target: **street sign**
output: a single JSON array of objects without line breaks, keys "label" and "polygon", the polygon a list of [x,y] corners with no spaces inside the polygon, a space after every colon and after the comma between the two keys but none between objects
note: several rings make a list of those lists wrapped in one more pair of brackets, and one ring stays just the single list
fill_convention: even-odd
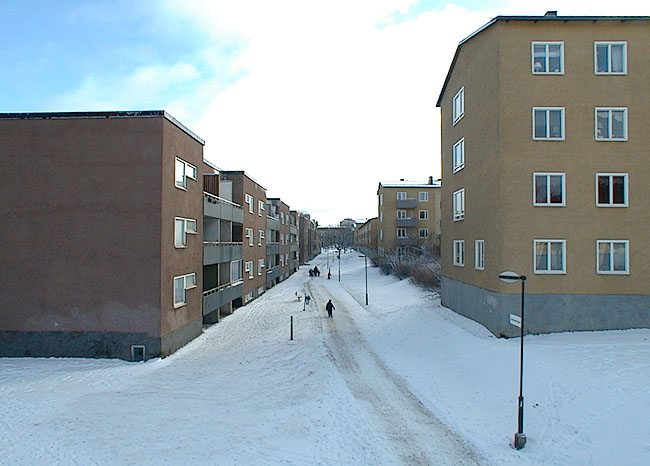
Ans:
[{"label": "street sign", "polygon": [[522,278],[517,273],[510,271],[503,271],[499,276],[499,278],[503,281],[507,283],[514,283],[520,280]]},{"label": "street sign", "polygon": [[516,327],[521,328],[521,317],[513,314],[509,314],[509,318],[510,324]]}]

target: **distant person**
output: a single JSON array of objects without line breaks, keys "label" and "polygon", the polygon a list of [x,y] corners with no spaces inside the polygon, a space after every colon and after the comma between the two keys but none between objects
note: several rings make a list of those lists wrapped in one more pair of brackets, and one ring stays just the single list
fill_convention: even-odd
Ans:
[{"label": "distant person", "polygon": [[310,268],[309,271],[309,275],[310,277],[314,276],[314,270]]},{"label": "distant person", "polygon": [[331,299],[327,301],[326,308],[328,315],[329,318],[333,318],[333,314],[332,313],[335,308],[331,300]]},{"label": "distant person", "polygon": [[315,276],[318,277],[320,275],[320,271],[316,265],[313,270]]},{"label": "distant person", "polygon": [[328,275],[327,276],[328,280],[331,279],[331,271],[328,271]]}]

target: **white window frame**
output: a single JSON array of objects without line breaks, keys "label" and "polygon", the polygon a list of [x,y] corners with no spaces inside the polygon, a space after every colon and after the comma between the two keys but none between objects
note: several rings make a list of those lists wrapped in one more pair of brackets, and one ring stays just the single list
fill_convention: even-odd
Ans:
[{"label": "white window frame", "polygon": [[[179,276],[175,276],[173,280],[173,293],[174,307],[175,309],[183,306],[187,304],[187,290],[197,287],[196,278],[196,273],[192,273]],[[177,282],[179,282],[182,281],[182,296],[177,296]]]},{"label": "white window frame", "polygon": [[382,241],[383,241],[383,229],[380,229],[379,232],[379,240]]},{"label": "white window frame", "polygon": [[[550,207],[566,207],[566,177],[565,173],[537,172],[533,173],[533,206]],[[550,188],[551,190],[550,177],[559,175],[562,179],[562,198],[561,202],[557,203],[550,202],[551,197]],[[546,185],[547,190],[546,194],[547,202],[537,202],[537,196],[536,181],[537,177],[546,177],[547,182]]]},{"label": "white window frame", "polygon": [[258,214],[259,216],[263,216],[263,212],[265,211],[265,206],[264,202],[260,200],[259,202],[258,200]]},{"label": "white window frame", "polygon": [[246,228],[246,233],[245,237],[248,238],[249,238],[249,246],[253,246],[254,244],[253,229],[251,228]]},{"label": "white window frame", "polygon": [[428,202],[429,200],[429,193],[425,191],[426,192],[419,192],[418,195],[419,196],[418,198],[419,202]]},{"label": "white window frame", "polygon": [[464,116],[464,87],[461,87],[459,91],[455,94],[452,100],[452,125],[455,126]]},{"label": "white window frame", "polygon": [[263,270],[262,270],[265,266],[265,260],[263,259],[258,259],[258,276],[260,276],[263,274]]},{"label": "white window frame", "polygon": [[379,205],[382,206],[383,206],[383,194],[380,194],[379,197]]},{"label": "white window frame", "polygon": [[[533,239],[533,268],[535,274],[566,274],[566,240],[562,239]],[[550,269],[551,265],[551,250],[550,245],[553,243],[558,243],[562,245],[562,270],[554,270]],[[547,254],[546,258],[548,269],[537,269],[536,253],[537,245],[543,243],[547,245]]]},{"label": "white window frame", "polygon": [[[406,228],[397,228],[396,231],[396,237],[402,239],[407,238],[407,233]],[[400,233],[402,233],[402,236],[400,236]]]},{"label": "white window frame", "polygon": [[397,191],[397,195],[396,199],[399,201],[400,200],[406,200],[407,198],[407,192],[399,191],[398,193]]},{"label": "white window frame", "polygon": [[[188,218],[176,217],[174,219],[174,244],[175,248],[187,248],[187,234],[197,234],[197,220]],[[178,222],[182,222],[182,236],[180,239],[180,243],[177,235],[178,231],[176,227]],[[193,223],[194,227],[193,229],[189,226]]]},{"label": "white window frame", "polygon": [[254,200],[253,196],[249,194],[245,194],[245,204],[246,202],[249,206],[249,211],[250,213],[254,213],[254,208],[253,203],[254,205]]},{"label": "white window frame", "polygon": [[406,210],[400,209],[399,208],[396,212],[397,216],[397,219],[407,219],[407,214]]},{"label": "white window frame", "polygon": [[[564,75],[564,42],[558,41],[532,41],[531,44],[531,70],[532,74],[537,75]],[[546,70],[550,69],[549,68],[549,46],[554,45],[560,45],[560,71],[536,71],[535,68],[535,45],[545,45],[545,66]]]},{"label": "white window frame", "polygon": [[253,267],[253,261],[249,261],[245,262],[245,269],[244,267],[245,272],[248,272],[248,277],[249,279],[253,279],[254,278]]},{"label": "white window frame", "polygon": [[[630,275],[629,271],[630,267],[629,262],[629,240],[596,240],[596,273],[602,275]],[[624,244],[625,248],[625,270],[613,270],[614,266],[613,248],[614,244]],[[609,244],[609,262],[610,266],[609,270],[600,270],[600,244]]]},{"label": "white window frame", "polygon": [[[594,41],[594,73],[597,75],[627,75],[627,41]],[[623,45],[623,71],[609,71],[612,67],[612,61],[611,46],[614,45]],[[605,71],[598,71],[598,47],[607,45],[608,61],[607,65],[609,70]]]},{"label": "white window frame", "polygon": [[474,245],[474,266],[475,270],[484,270],[484,240],[475,240]]},{"label": "white window frame", "polygon": [[[565,107],[533,107],[531,116],[532,124],[532,140],[549,141],[564,141],[566,136],[565,121]],[[550,137],[550,111],[560,111],[561,129],[561,137]],[[538,137],[535,135],[536,123],[536,111],[545,111],[546,125],[545,137]]]},{"label": "white window frame", "polygon": [[429,211],[427,210],[419,210],[419,212],[418,216],[419,220],[429,220]]},{"label": "white window frame", "polygon": [[453,240],[452,255],[452,266],[463,267],[465,266],[465,240]]},{"label": "white window frame", "polygon": [[261,246],[263,243],[264,238],[265,240],[265,230],[258,230],[258,246]]},{"label": "white window frame", "polygon": [[242,260],[235,260],[230,263],[231,275],[231,282],[237,282],[243,280]]},{"label": "white window frame", "polygon": [[465,142],[464,138],[460,138],[453,146],[452,152],[453,166],[453,174],[463,169],[465,165]]},{"label": "white window frame", "polygon": [[428,239],[429,237],[429,229],[427,228],[419,228],[418,237],[421,239]]},{"label": "white window frame", "polygon": [[[175,178],[175,186],[180,189],[185,190],[187,189],[187,178],[195,180],[197,179],[197,168],[193,165],[186,161],[178,157],[175,157],[175,166],[174,170]],[[179,166],[182,167],[181,181],[179,183]]]},{"label": "white window frame", "polygon": [[458,190],[453,193],[453,221],[460,221],[464,220],[465,216],[465,189],[463,188]]},{"label": "white window frame", "polygon": [[[610,207],[617,208],[629,206],[628,187],[628,179],[629,181],[628,173],[595,173],[595,201],[597,207]],[[614,192],[613,184],[613,177],[624,177],[624,203],[613,203]],[[599,177],[608,177],[609,181],[609,193],[610,203],[599,203]]]},{"label": "white window frame", "polygon": [[[628,107],[595,107],[594,119],[595,141],[628,141]],[[612,132],[612,120],[613,122],[612,114],[615,110],[617,112],[622,111],[624,116],[623,129],[624,133],[623,137],[615,137],[611,136]],[[608,126],[607,130],[611,137],[599,137],[598,132],[598,112],[604,112],[608,112],[607,122]]]}]

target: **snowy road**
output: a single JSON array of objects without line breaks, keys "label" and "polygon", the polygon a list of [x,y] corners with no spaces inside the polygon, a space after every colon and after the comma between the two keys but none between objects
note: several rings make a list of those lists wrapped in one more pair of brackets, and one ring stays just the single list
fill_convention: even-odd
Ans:
[{"label": "snowy road", "polygon": [[437,419],[410,390],[405,382],[390,370],[364,340],[354,321],[352,314],[366,312],[364,308],[336,282],[319,280],[309,281],[307,288],[317,307],[323,309],[328,299],[333,295],[336,308],[333,319],[326,319],[321,327],[330,357],[340,371],[349,389],[356,399],[363,401],[372,424],[378,426],[381,432],[381,441],[395,451],[404,464],[429,465],[461,465],[480,464],[476,453]]}]

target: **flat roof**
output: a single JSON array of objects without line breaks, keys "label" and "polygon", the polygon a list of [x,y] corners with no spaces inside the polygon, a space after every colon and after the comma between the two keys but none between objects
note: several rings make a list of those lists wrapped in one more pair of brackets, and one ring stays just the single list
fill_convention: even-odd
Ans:
[{"label": "flat roof", "polygon": [[465,38],[460,41],[458,45],[454,56],[437,101],[435,107],[440,107],[443,96],[461,48],[463,44],[471,39],[494,24],[498,21],[531,21],[535,22],[554,21],[568,22],[571,21],[618,21],[622,22],[633,21],[650,21],[650,16],[559,16],[549,11],[546,15],[540,16],[508,16],[504,15],[495,17]]},{"label": "flat roof", "polygon": [[6,113],[0,113],[0,120],[19,120],[23,119],[32,120],[51,119],[49,120],[62,119],[100,119],[123,118],[153,118],[160,117],[165,118],[202,145],[205,145],[205,141],[194,133],[164,110],[140,110],[138,111],[103,111],[81,112],[28,112]]},{"label": "flat roof", "polygon": [[439,180],[435,180],[432,184],[426,181],[415,181],[402,180],[398,181],[379,182],[380,186],[393,188],[396,187],[405,187],[403,188],[412,187],[420,187],[437,188],[441,187],[441,183]]}]

